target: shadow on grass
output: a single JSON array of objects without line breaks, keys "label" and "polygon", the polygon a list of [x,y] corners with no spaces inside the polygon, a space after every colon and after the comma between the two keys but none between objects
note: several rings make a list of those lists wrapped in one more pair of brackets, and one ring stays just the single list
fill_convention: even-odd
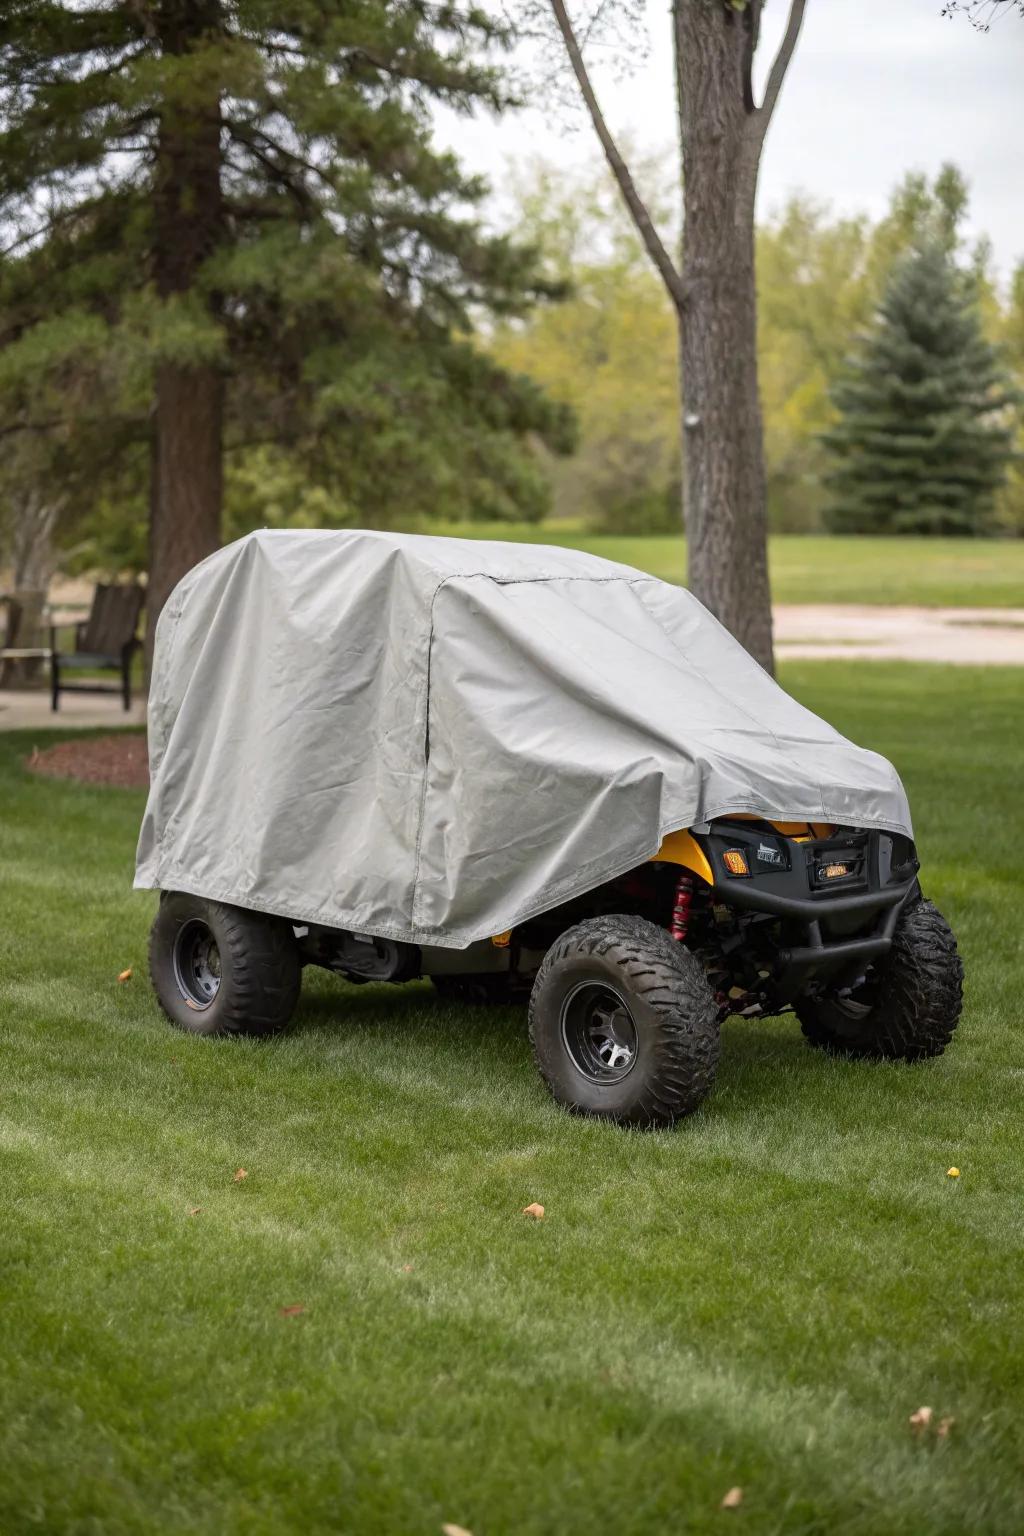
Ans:
[{"label": "shadow on grass", "polygon": [[[311,1041],[316,1037],[364,1045],[376,1041],[391,1054],[431,1052],[434,1067],[442,1073],[469,1054],[484,1073],[491,1064],[496,1078],[511,1070],[525,1078],[536,1073],[527,1037],[526,1005],[473,1007],[441,1001],[428,983],[353,986],[325,973],[313,975],[306,971],[301,1004],[290,1034]],[[836,1082],[848,1076],[851,1091],[869,1086],[880,1112],[891,1112],[906,1095],[906,1068],[903,1064],[839,1061],[809,1047],[793,1014],[759,1022],[732,1018],[723,1027],[721,1056],[715,1088],[704,1111],[714,1117],[764,1112],[775,1114],[798,1104],[802,1113],[813,1112],[815,1103],[834,1121]]]}]

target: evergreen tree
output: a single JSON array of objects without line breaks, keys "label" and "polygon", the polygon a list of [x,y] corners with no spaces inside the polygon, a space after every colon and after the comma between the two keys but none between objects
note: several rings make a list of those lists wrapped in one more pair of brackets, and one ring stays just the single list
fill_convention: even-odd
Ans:
[{"label": "evergreen tree", "polygon": [[544,488],[516,443],[531,433],[565,446],[569,417],[470,342],[480,311],[511,316],[547,291],[529,249],[483,234],[472,212],[486,189],[431,143],[431,106],[500,108],[507,99],[488,54],[508,37],[479,7],[427,6],[414,0],[10,0],[0,21],[0,229],[7,258],[0,273],[0,397],[5,431],[53,434],[55,467],[149,483],[150,627],[176,579],[221,541],[225,449],[283,445],[338,492],[345,518],[376,519],[439,504],[447,512],[536,513]]},{"label": "evergreen tree", "polygon": [[828,481],[835,499],[825,515],[832,530],[850,533],[975,535],[986,531],[996,490],[1002,483],[1011,454],[1013,393],[997,352],[984,337],[970,281],[956,268],[948,246],[933,238],[901,260],[894,269],[874,323],[832,394],[840,419],[824,439],[837,464]]}]

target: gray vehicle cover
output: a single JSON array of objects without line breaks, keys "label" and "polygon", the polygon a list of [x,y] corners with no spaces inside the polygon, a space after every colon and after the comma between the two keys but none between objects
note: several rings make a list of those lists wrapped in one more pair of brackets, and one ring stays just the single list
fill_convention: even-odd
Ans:
[{"label": "gray vehicle cover", "polygon": [[907,801],[897,773],[883,757],[853,745],[785,693],[690,593],[619,564],[561,548],[360,531],[260,531],[214,554],[180,581],[159,619],[149,710],[151,788],[138,848],[136,887],[176,890],[363,933],[459,949],[591,889],[653,856],[666,834],[733,812],[912,832]]}]

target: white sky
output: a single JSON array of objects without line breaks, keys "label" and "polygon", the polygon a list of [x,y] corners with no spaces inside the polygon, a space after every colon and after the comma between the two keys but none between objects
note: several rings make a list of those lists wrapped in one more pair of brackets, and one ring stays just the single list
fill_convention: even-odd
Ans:
[{"label": "white sky", "polygon": [[[844,213],[882,214],[892,186],[908,170],[936,171],[944,160],[954,160],[970,183],[970,233],[989,235],[1002,276],[1024,255],[1024,19],[1013,13],[998,17],[987,34],[976,33],[963,17],[941,18],[941,0],[809,0],[803,30],[766,143],[761,172],[759,209],[767,213],[795,189],[807,192]],[[442,120],[437,131],[472,169],[485,172],[498,190],[508,163],[538,155],[563,162],[593,156],[597,147],[583,118],[534,108],[502,119]],[[651,0],[649,58],[634,74],[620,79],[597,55],[590,61],[605,112],[614,131],[653,151],[672,145],[674,132],[668,4]],[[787,0],[768,0],[756,66],[762,82],[787,18]]]}]

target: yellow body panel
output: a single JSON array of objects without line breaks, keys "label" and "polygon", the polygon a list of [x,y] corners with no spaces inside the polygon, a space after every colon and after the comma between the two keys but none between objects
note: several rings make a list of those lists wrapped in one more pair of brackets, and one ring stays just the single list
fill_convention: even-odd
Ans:
[{"label": "yellow body panel", "polygon": [[[713,885],[714,876],[708,859],[690,832],[685,829],[668,834],[652,861],[676,863],[691,870],[708,883]],[[833,829],[830,824],[799,822],[773,822],[769,823],[780,834],[795,841],[802,841],[830,835]],[[761,820],[755,816],[737,815],[730,819],[739,820]]]},{"label": "yellow body panel", "polygon": [[693,871],[710,884],[714,882],[713,872],[707,858],[689,831],[681,830],[669,834],[663,841],[652,861],[670,862],[681,865]]}]

